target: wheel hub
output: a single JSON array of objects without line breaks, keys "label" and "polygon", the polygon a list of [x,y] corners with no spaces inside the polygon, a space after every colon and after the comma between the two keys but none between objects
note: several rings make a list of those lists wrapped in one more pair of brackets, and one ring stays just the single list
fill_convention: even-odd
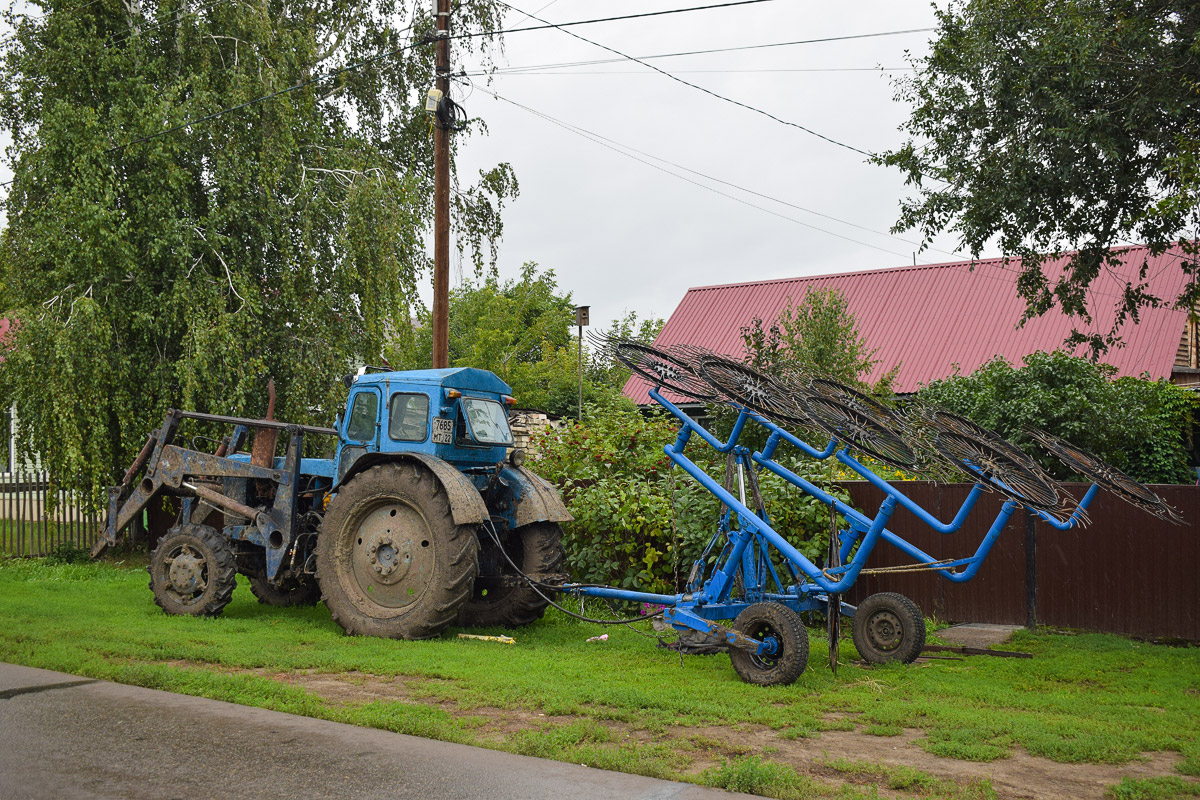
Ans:
[{"label": "wheel hub", "polygon": [[408,573],[412,563],[412,559],[407,540],[401,543],[387,533],[376,537],[367,550],[368,562],[377,575],[377,580],[390,585],[403,579]]},{"label": "wheel hub", "polygon": [[185,596],[191,595],[203,590],[205,583],[204,576],[205,560],[189,550],[185,549],[172,560],[168,572],[168,580],[171,587],[178,593]]},{"label": "wheel hub", "polygon": [[892,650],[899,646],[902,636],[902,626],[899,618],[889,611],[878,611],[869,619],[868,631],[872,644],[881,650]]},{"label": "wheel hub", "polygon": [[780,637],[773,627],[764,623],[748,633],[751,638],[761,641],[764,646],[762,653],[753,653],[750,660],[761,669],[772,669],[778,662],[780,653],[779,652]]},{"label": "wheel hub", "polygon": [[356,597],[355,601],[364,612],[374,614],[383,609],[398,609],[414,603],[425,591],[434,571],[436,549],[428,523],[417,509],[406,503],[388,499],[368,506],[358,517],[352,538],[348,537],[346,555],[349,561],[348,588],[352,588]]}]

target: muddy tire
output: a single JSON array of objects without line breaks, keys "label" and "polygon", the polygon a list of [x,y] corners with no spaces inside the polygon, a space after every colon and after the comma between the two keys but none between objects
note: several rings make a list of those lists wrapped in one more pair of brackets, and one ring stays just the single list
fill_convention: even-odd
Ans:
[{"label": "muddy tire", "polygon": [[310,576],[303,578],[286,578],[277,585],[268,581],[265,576],[250,576],[250,589],[261,604],[275,607],[314,606],[321,600],[321,591],[315,580]]},{"label": "muddy tire", "polygon": [[436,636],[455,619],[470,596],[478,568],[475,526],[455,526],[447,494],[433,473],[419,463],[381,464],[364,471],[341,488],[328,507],[317,541],[317,578],[324,600],[334,620],[349,634],[404,639],[421,639]]},{"label": "muddy tire", "polygon": [[853,619],[852,631],[854,644],[860,655],[867,663],[880,664],[892,662],[911,663],[921,654],[925,643],[925,627],[923,615],[915,603],[903,595],[896,593],[877,593],[868,597],[859,605]]},{"label": "muddy tire", "polygon": [[765,602],[751,605],[742,611],[734,621],[733,628],[751,638],[761,641],[772,637],[776,642],[775,653],[754,654],[731,646],[729,652],[734,669],[743,681],[761,686],[788,685],[795,681],[804,671],[808,663],[809,651],[808,633],[799,614],[780,603]]},{"label": "muddy tire", "polygon": [[229,541],[211,526],[178,525],[164,535],[151,555],[148,570],[150,577],[149,585],[156,603],[166,614],[217,617],[231,600],[236,584],[236,561]]},{"label": "muddy tire", "polygon": [[[483,627],[494,626],[517,627],[529,624],[541,618],[549,601],[528,586],[501,585],[500,579],[516,576],[516,572],[488,534],[480,534],[480,574],[476,579],[471,597],[461,611],[459,622],[463,626]],[[508,532],[500,538],[508,557],[527,575],[556,573],[560,571],[564,557],[561,541],[562,531],[558,523],[538,522]]]}]

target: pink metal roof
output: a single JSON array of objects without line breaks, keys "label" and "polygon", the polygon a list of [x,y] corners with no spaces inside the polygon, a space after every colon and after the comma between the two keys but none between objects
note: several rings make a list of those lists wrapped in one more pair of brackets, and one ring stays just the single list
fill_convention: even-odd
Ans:
[{"label": "pink metal roof", "polygon": [[[879,361],[867,380],[873,382],[899,363],[895,389],[899,392],[914,392],[920,384],[951,375],[956,364],[966,375],[999,354],[1015,364],[1032,352],[1060,349],[1073,328],[1104,334],[1110,330],[1127,279],[1137,284],[1137,270],[1149,252],[1143,246],[1124,249],[1122,267],[1103,272],[1091,283],[1089,306],[1094,322],[1089,326],[1055,309],[1017,328],[1026,304],[1016,291],[1019,260],[1006,265],[999,259],[965,262],[691,288],[659,334],[655,346],[696,345],[741,359],[743,351],[740,329],[757,316],[768,322],[777,318],[789,299],[799,302],[810,287],[835,288],[843,293],[865,339]],[[1138,375],[1147,371],[1151,378],[1169,378],[1188,313],[1168,307],[1141,310],[1136,326],[1127,321],[1120,331],[1125,346],[1110,350],[1103,360],[1117,367],[1119,375]],[[1149,256],[1146,280],[1150,294],[1173,302],[1187,281],[1179,265],[1178,249],[1159,256]],[[635,375],[623,389],[637,403],[648,403],[648,383]],[[1052,282],[1066,264],[1066,256],[1042,267]]]}]

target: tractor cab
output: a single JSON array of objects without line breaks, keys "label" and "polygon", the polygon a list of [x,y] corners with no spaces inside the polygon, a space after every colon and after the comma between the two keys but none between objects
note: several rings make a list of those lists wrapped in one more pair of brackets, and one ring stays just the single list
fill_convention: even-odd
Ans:
[{"label": "tractor cab", "polygon": [[514,441],[508,421],[508,410],[514,403],[509,386],[490,372],[472,368],[368,373],[352,379],[344,418],[338,422],[339,443],[334,465],[338,482],[392,453],[418,453],[433,456],[461,468],[490,466],[504,460]]}]

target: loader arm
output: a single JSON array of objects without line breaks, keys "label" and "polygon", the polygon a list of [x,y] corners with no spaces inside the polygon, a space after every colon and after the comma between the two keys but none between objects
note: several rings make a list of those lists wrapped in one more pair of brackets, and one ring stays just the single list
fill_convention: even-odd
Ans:
[{"label": "loader arm", "polygon": [[[264,545],[290,542],[291,515],[294,509],[303,433],[337,435],[335,429],[290,424],[273,420],[249,419],[174,410],[168,412],[160,429],[150,436],[120,485],[109,489],[109,506],[103,534],[91,551],[93,557],[100,555],[108,546],[116,544],[119,536],[156,496],[163,493],[187,497],[199,496],[225,511],[240,516],[249,516],[250,527],[257,529],[249,538],[260,539]],[[243,461],[177,446],[172,443],[181,421],[186,418],[230,424],[256,429],[264,428],[287,431],[290,437],[288,452],[283,469],[250,464]],[[286,490],[278,493],[274,507],[266,513],[244,507],[235,500],[210,489],[198,492],[191,480],[199,477],[257,479],[271,482]],[[143,476],[134,483],[139,471]],[[268,547],[268,554],[278,548]]]}]

